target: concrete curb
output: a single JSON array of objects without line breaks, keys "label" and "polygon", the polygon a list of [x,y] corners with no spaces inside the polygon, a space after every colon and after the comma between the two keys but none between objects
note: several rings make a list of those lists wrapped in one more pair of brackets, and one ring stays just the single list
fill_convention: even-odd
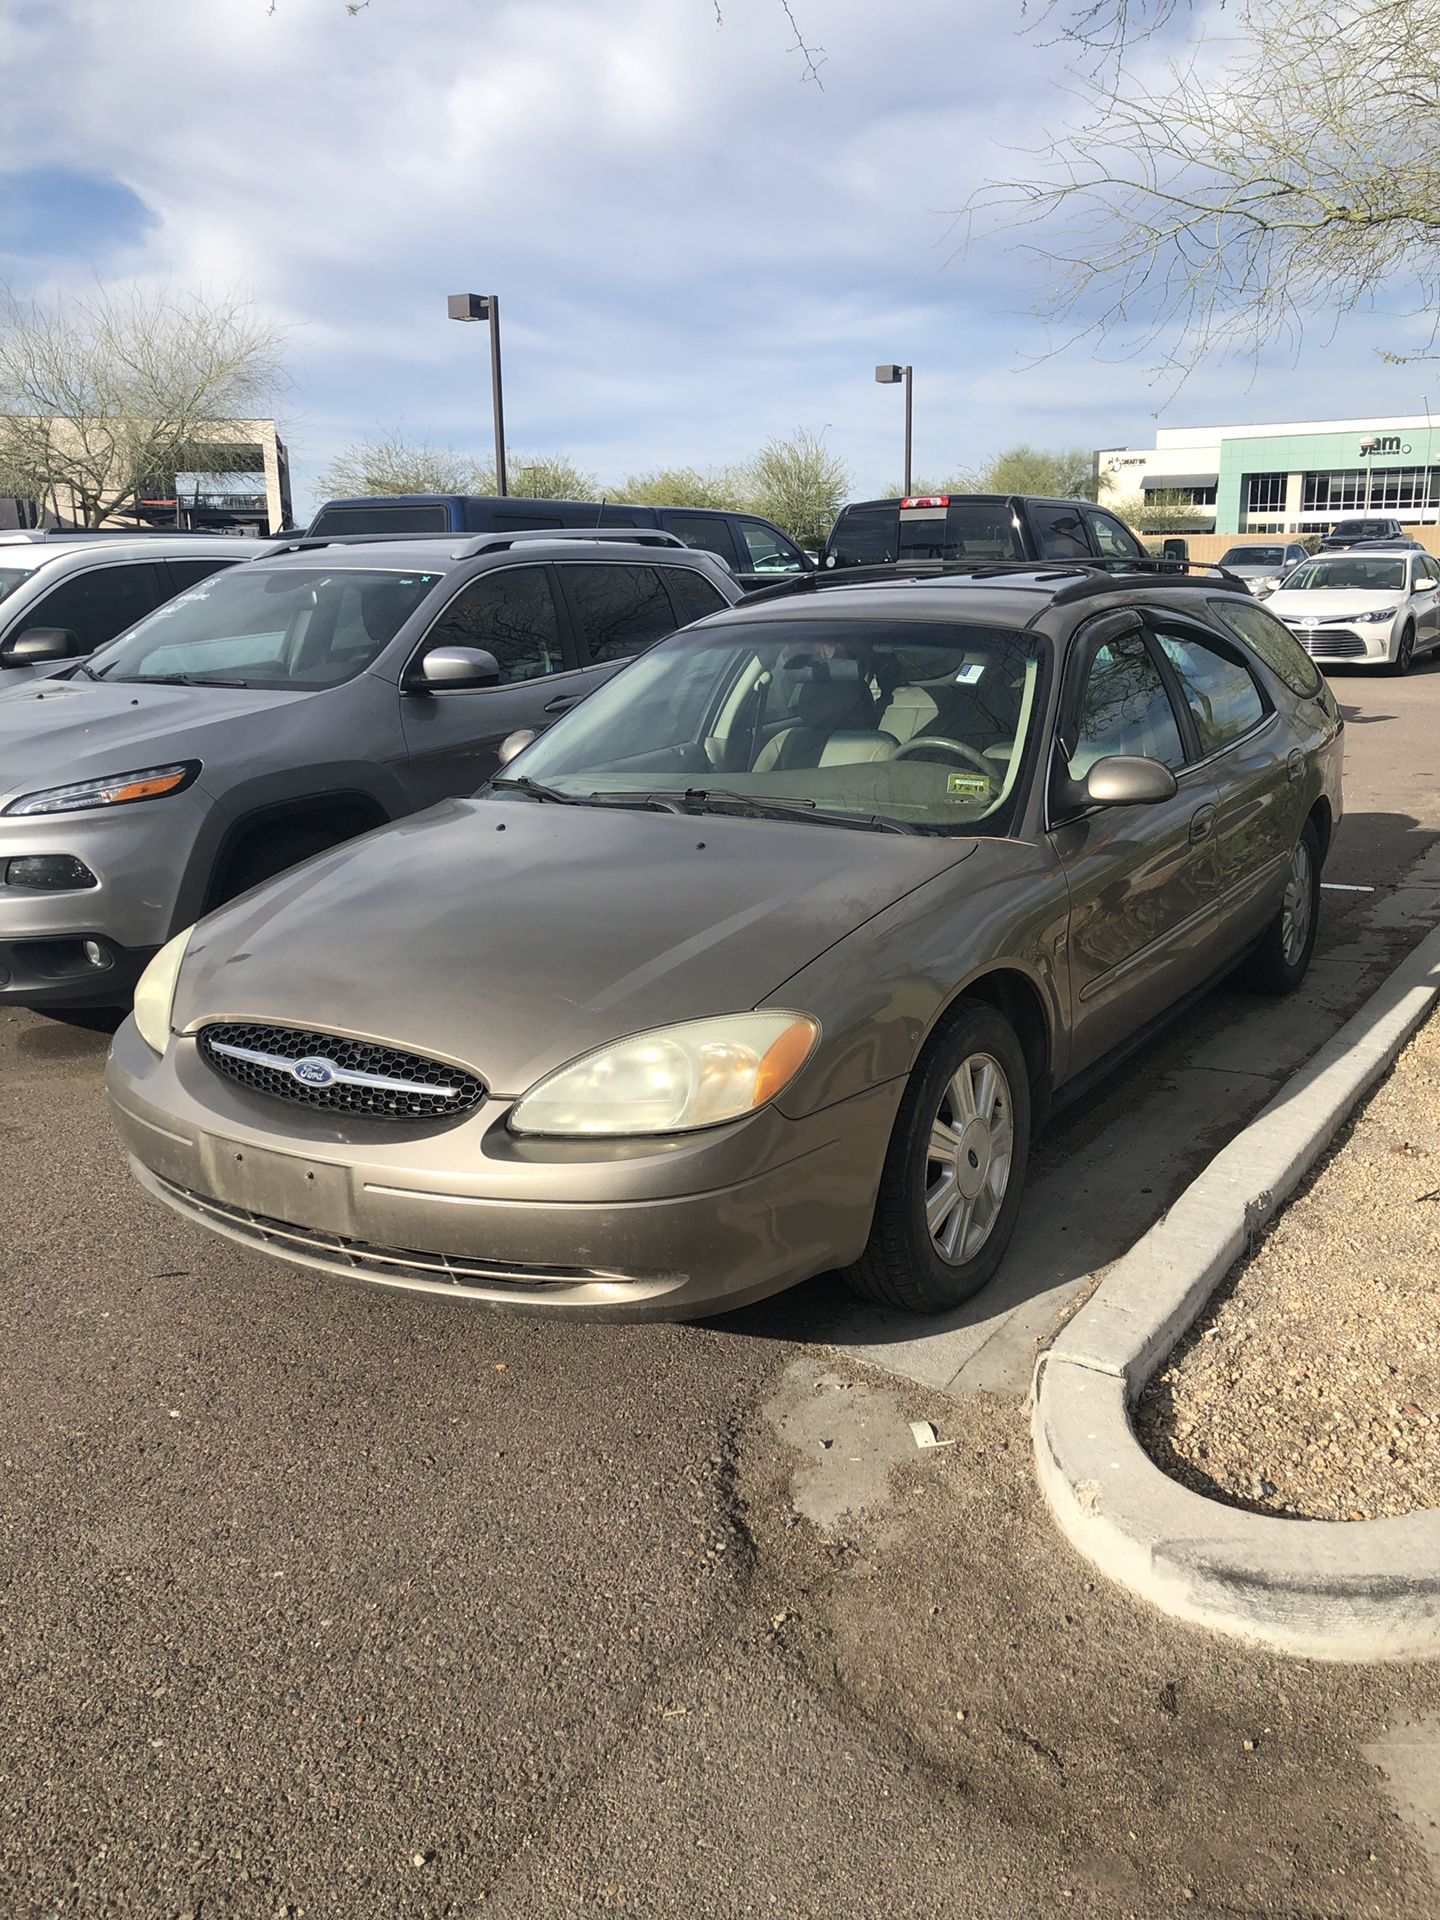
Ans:
[{"label": "concrete curb", "polygon": [[1206,1168],[1162,1219],[1116,1264],[1092,1298],[1039,1358],[1034,1385],[1032,1429],[1041,1488],[1066,1537],[1107,1575],[1164,1610],[1194,1622],[1299,1656],[1347,1661],[1440,1657],[1440,1509],[1402,1518],[1349,1523],[1279,1519],[1229,1508],[1178,1485],[1154,1465],[1133,1436],[1128,1408],[1264,1223],[1304,1178],[1360,1099],[1388,1069],[1440,994],[1440,929],[1426,937],[1357,1013]]}]

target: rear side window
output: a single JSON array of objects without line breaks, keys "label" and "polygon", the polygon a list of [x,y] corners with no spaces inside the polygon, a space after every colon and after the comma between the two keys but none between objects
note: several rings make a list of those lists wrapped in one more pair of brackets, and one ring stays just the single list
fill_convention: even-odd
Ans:
[{"label": "rear side window", "polygon": [[946,513],[944,558],[957,560],[1003,561],[1027,558],[1021,535],[1015,523],[1014,512],[1007,501],[970,501],[951,501]]},{"label": "rear side window", "polygon": [[1286,627],[1274,616],[1259,606],[1233,601],[1211,600],[1210,610],[1244,642],[1285,685],[1298,695],[1313,696],[1322,686],[1322,676],[1307,653]]},{"label": "rear side window", "polygon": [[889,563],[898,559],[899,509],[897,503],[845,508],[841,513],[831,534],[826,553],[826,566],[851,566]]},{"label": "rear side window", "polygon": [[1032,505],[1029,510],[1042,559],[1061,560],[1092,557],[1092,550],[1080,509],[1068,505],[1050,506]]},{"label": "rear side window", "polygon": [[685,624],[721,610],[728,604],[715,585],[689,566],[666,566],[664,576],[670,587],[680,622]]},{"label": "rear side window", "polygon": [[1239,662],[1191,636],[1159,633],[1156,638],[1178,677],[1199,737],[1202,756],[1222,750],[1248,733],[1265,717],[1266,705],[1249,670]]},{"label": "rear side window", "polygon": [[1142,547],[1129,530],[1111,516],[1097,509],[1090,509],[1086,514],[1099,551],[1104,556],[1135,558],[1143,554]]},{"label": "rear side window", "polygon": [[592,664],[604,664],[634,656],[675,630],[676,622],[670,599],[655,568],[604,563],[567,565],[563,569],[567,594]]},{"label": "rear side window", "polygon": [[449,509],[442,503],[366,503],[361,505],[323,508],[309,530],[311,534],[340,535],[366,533],[419,532],[444,532],[452,530]]},{"label": "rear side window", "polygon": [[721,515],[688,514],[676,511],[665,511],[660,514],[661,527],[683,540],[687,546],[715,553],[733,568],[737,563],[736,551],[728,522]]},{"label": "rear side window", "polygon": [[66,629],[76,634],[82,654],[93,651],[148,614],[171,595],[160,568],[147,562],[95,568],[65,580],[31,605],[25,622],[26,626]]},{"label": "rear side window", "polygon": [[498,506],[488,515],[490,530],[501,531],[516,529],[551,529],[561,527],[567,523],[559,514],[523,507]]},{"label": "rear side window", "polygon": [[238,563],[222,557],[198,557],[194,559],[168,559],[163,563],[173,592],[179,592],[209,577],[223,568]]}]

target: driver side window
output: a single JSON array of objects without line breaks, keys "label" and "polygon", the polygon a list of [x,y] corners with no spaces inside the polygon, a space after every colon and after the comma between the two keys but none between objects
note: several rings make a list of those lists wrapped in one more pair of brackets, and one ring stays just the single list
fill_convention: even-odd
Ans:
[{"label": "driver side window", "polygon": [[1067,766],[1071,778],[1080,782],[1098,760],[1119,754],[1149,757],[1176,771],[1184,765],[1185,753],[1178,723],[1161,674],[1141,634],[1124,635],[1101,646],[1090,665],[1078,719],[1075,744]]},{"label": "driver side window", "polygon": [[558,615],[548,571],[541,567],[503,567],[480,575],[466,586],[446,608],[425,638],[421,657],[440,647],[460,646],[490,651],[499,663],[501,684],[530,680],[566,669]]}]

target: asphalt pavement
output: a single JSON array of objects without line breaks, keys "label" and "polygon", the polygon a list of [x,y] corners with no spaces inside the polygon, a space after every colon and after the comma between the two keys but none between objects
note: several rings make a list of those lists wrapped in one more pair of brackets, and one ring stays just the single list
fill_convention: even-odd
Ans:
[{"label": "asphalt pavement", "polygon": [[[1302,1015],[1217,992],[1051,1132],[1036,1171],[1046,1239],[1012,1256],[983,1315],[918,1338],[842,1306],[831,1281],[705,1327],[558,1327],[350,1290],[256,1260],[155,1210],[130,1183],[103,1108],[103,1036],[17,1012],[0,1015],[5,1330],[0,1360],[0,1914],[206,1920],[262,1916],[822,1916],[1174,1915],[1429,1916],[1437,1910],[1435,1832],[1427,1825],[1440,1673],[1288,1664],[1176,1626],[1096,1581],[1057,1536],[1036,1495],[1018,1386],[1035,1342],[1142,1218],[1262,1099],[1275,1063],[1318,1043],[1385,960],[1439,918],[1439,666],[1400,682],[1336,678],[1347,713],[1348,820],[1326,880],[1365,891],[1325,894],[1321,991]],[[910,1420],[954,1443],[919,1452]]]}]

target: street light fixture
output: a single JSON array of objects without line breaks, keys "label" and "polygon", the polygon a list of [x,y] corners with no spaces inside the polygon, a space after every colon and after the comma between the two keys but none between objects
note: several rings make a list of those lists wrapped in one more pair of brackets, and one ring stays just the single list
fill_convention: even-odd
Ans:
[{"label": "street light fixture", "polygon": [[507,495],[498,296],[464,293],[447,297],[448,317],[452,320],[464,322],[489,321],[495,443],[496,495],[503,497]]},{"label": "street light fixture", "polygon": [[904,491],[906,498],[912,494],[912,415],[913,367],[894,364],[876,365],[875,372],[876,383],[895,384],[904,382]]}]

